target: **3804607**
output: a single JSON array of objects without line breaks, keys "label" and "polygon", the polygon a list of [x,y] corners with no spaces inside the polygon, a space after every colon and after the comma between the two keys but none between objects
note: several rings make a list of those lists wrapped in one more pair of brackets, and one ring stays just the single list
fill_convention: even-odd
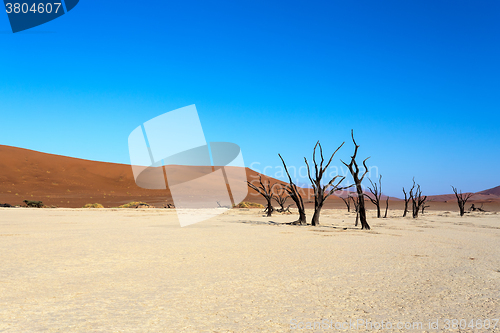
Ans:
[{"label": "3804607", "polygon": [[13,13],[18,14],[29,14],[27,13],[42,14],[46,13],[49,14],[54,13],[58,13],[59,10],[63,10],[61,7],[62,3],[33,3],[30,7],[30,4],[26,3],[6,3],[6,12],[9,14]]},{"label": "3804607", "polygon": [[470,320],[462,319],[445,319],[442,328],[447,330],[464,329],[484,329],[488,330],[490,329],[494,329],[500,326],[497,326],[500,320],[500,319],[481,319],[473,320],[475,319]]}]

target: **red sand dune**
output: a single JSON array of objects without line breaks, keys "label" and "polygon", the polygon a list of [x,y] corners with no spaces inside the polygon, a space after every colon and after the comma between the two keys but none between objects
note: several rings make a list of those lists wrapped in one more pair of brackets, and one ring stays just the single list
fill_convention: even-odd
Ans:
[{"label": "red sand dune", "polygon": [[[99,162],[43,153],[25,149],[0,145],[0,203],[8,203],[12,205],[24,205],[23,200],[42,201],[45,205],[63,207],[81,207],[88,203],[99,203],[107,207],[115,207],[133,201],[143,201],[160,207],[173,202],[169,190],[149,190],[138,187],[134,182],[131,165]],[[262,202],[262,197],[250,189],[245,201]],[[247,178],[251,181],[258,180],[259,174],[250,169],[246,168]],[[177,166],[176,175],[181,174],[191,167]],[[275,179],[263,175],[263,183],[268,181],[282,183]],[[305,193],[312,191],[308,189],[304,189]]]},{"label": "red sand dune", "polygon": [[[173,202],[169,190],[149,190],[138,187],[135,183],[130,165],[92,161],[38,152],[20,148],[0,145],[0,203],[8,203],[12,205],[24,205],[23,200],[41,201],[48,206],[69,207],[74,208],[81,207],[88,203],[99,203],[107,207],[114,207],[133,201],[143,201],[159,207]],[[492,189],[480,192],[473,197],[473,201],[500,204],[500,186]],[[455,195],[445,195],[428,197],[436,203],[431,204],[431,209],[441,207],[444,200],[454,204]],[[306,207],[312,207],[314,203],[313,189],[301,188]],[[345,207],[340,198],[333,196],[326,203],[325,208],[336,208]],[[250,189],[245,201],[257,202],[264,204],[264,199],[254,191]],[[247,180],[254,182],[258,181],[259,174],[246,167]],[[391,198],[390,208],[402,206],[401,199]],[[176,166],[176,172],[180,174],[185,173],[189,167]],[[281,181],[262,175],[264,183],[268,181],[282,183]],[[289,198],[287,205],[293,203]]]},{"label": "red sand dune", "polygon": [[476,193],[478,194],[487,195],[500,197],[500,186],[498,186],[493,188]]},{"label": "red sand dune", "polygon": [[[500,202],[500,194],[498,194],[500,190],[500,186],[492,189],[479,192],[473,194],[469,201],[472,201],[480,203],[493,202]],[[456,194],[447,194],[445,195],[439,195],[429,196],[429,200],[439,202],[456,201]],[[463,193],[463,195],[470,194],[468,193]]]}]

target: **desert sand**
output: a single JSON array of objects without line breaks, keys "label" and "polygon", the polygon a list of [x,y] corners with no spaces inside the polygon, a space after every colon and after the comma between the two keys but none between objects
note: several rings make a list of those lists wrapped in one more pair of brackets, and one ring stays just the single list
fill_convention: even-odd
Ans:
[{"label": "desert sand", "polygon": [[[233,209],[211,220],[183,228],[179,227],[174,210],[60,209],[0,209],[0,332],[294,332],[298,326],[325,320],[332,323],[357,322],[423,323],[418,332],[442,332],[447,319],[482,320],[500,318],[500,213],[472,213],[462,218],[455,212],[431,211],[417,219],[399,217],[400,211],[391,211],[388,219],[375,219],[373,210],[368,212],[371,232],[354,228],[354,214],[341,210],[324,210],[319,227],[284,225],[295,219],[296,215],[278,215],[268,218],[258,209]],[[500,332],[499,322],[496,329],[464,329],[460,331]],[[439,320],[439,330],[428,329],[428,322]],[[375,331],[359,325],[356,331]],[[406,331],[393,328],[382,331]]]}]

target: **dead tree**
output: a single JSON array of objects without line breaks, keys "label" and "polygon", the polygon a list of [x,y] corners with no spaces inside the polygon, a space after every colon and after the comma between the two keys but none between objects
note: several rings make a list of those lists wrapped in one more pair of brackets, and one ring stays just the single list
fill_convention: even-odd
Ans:
[{"label": "dead tree", "polygon": [[272,190],[276,183],[271,185],[271,183],[268,179],[267,185],[264,185],[262,181],[262,175],[259,175],[259,185],[257,186],[247,181],[248,186],[256,191],[260,194],[265,198],[267,202],[267,206],[266,210],[267,212],[267,216],[270,217],[271,216],[274,209],[273,210],[272,204],[272,200],[274,196],[274,194]]},{"label": "dead tree", "polygon": [[471,193],[462,194],[462,192],[458,193],[457,189],[455,187],[451,186],[455,194],[459,208],[460,212],[460,216],[463,216],[465,213],[465,205],[468,200],[475,194]]},{"label": "dead tree", "polygon": [[355,209],[356,215],[355,226],[358,226],[359,218],[359,207],[358,200],[353,197],[355,196],[350,196],[350,199],[351,197]]},{"label": "dead tree", "polygon": [[[408,205],[411,199],[411,195],[409,197],[406,191],[404,187],[403,186],[404,200],[405,201],[403,217],[406,217],[408,210]],[[414,188],[412,187],[410,191],[410,195]]]},{"label": "dead tree", "polygon": [[350,212],[350,196],[349,194],[347,198],[345,198],[341,197],[341,198],[345,204],[347,208],[347,211]]},{"label": "dead tree", "polygon": [[[307,158],[304,157],[308,172],[308,176],[314,191],[315,199],[315,208],[311,224],[315,226],[319,225],[319,220],[322,208],[327,198],[335,192],[349,188],[353,186],[341,187],[340,185],[345,178],[339,175],[334,177],[325,185],[322,184],[322,180],[325,172],[328,168],[335,154],[344,144],[343,142],[332,155],[326,164],[324,164],[325,160],[323,154],[322,147],[319,140],[314,147],[312,160],[314,164],[314,174],[313,176]],[[319,156],[321,159],[318,164],[316,160],[316,150],[319,146]]]},{"label": "dead tree", "polygon": [[384,218],[388,218],[387,217],[389,202],[389,196],[387,196],[386,201],[386,207],[385,211]]},{"label": "dead tree", "polygon": [[291,214],[292,212],[291,213],[290,208],[292,204],[290,204],[280,212],[284,213],[288,213]]},{"label": "dead tree", "polygon": [[425,205],[425,203],[424,203],[421,210],[421,214],[424,215],[424,213],[425,209],[431,207],[429,205]]},{"label": "dead tree", "polygon": [[365,171],[361,177],[359,175],[359,168],[356,161],[357,153],[359,147],[356,143],[353,134],[353,129],[351,132],[352,140],[355,146],[354,154],[351,156],[351,160],[349,164],[342,161],[343,164],[347,166],[354,180],[358,196],[358,211],[359,217],[361,224],[362,229],[370,230],[370,226],[367,222],[366,215],[363,190],[361,184],[365,176],[368,172],[368,169],[366,165],[366,161],[369,157],[364,160],[363,164]]},{"label": "dead tree", "polygon": [[422,192],[420,186],[421,185],[415,184],[414,178],[413,180],[413,186],[411,192],[410,190],[410,195],[412,202],[412,212],[413,218],[418,218],[418,216],[422,206],[425,205],[426,199],[427,201],[427,196],[422,196]]},{"label": "dead tree", "polygon": [[303,200],[298,188],[293,181],[289,173],[285,162],[280,154],[278,154],[282,162],[290,183],[286,185],[285,189],[291,198],[294,202],[298,210],[299,214],[299,219],[291,224],[302,225],[307,225],[305,209]]},{"label": "dead tree", "polygon": [[481,207],[477,208],[476,206],[475,208],[475,204],[472,204],[469,210],[470,211],[477,211],[484,212],[486,211],[482,209],[484,208],[482,208],[484,204],[481,204]]},{"label": "dead tree", "polygon": [[282,185],[283,186],[273,198],[279,206],[279,207],[277,210],[277,212],[283,213],[287,210],[284,205],[289,197],[290,197],[286,191],[284,186]]},{"label": "dead tree", "polygon": [[373,183],[371,179],[369,179],[370,182],[372,187],[368,187],[369,191],[371,192],[372,196],[365,194],[366,197],[376,206],[377,210],[377,218],[381,218],[380,203],[381,196],[382,194],[381,185],[381,181],[382,175],[380,175],[379,179],[379,183]]}]

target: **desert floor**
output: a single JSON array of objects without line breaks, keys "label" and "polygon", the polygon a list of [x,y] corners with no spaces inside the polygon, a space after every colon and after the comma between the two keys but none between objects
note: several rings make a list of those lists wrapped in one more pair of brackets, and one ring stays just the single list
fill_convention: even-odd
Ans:
[{"label": "desert floor", "polygon": [[[320,227],[283,225],[295,219],[296,215],[263,216],[260,210],[231,210],[211,220],[180,229],[173,210],[136,210],[32,209],[0,209],[0,332],[293,332],[323,320],[324,331],[336,331],[330,325],[343,325],[344,330],[367,331],[366,322],[398,325],[423,322],[419,332],[444,332],[447,319],[490,321],[490,330],[465,328],[459,331],[500,331],[500,322],[491,328],[500,316],[500,213],[486,213],[459,217],[456,212],[431,211],[417,219],[396,217],[401,211],[394,211],[388,219],[375,219],[373,210],[369,212],[371,232],[354,228],[354,215],[342,210],[324,210]],[[429,321],[437,321],[439,329],[429,329]],[[379,331],[402,331],[394,328]]]}]

